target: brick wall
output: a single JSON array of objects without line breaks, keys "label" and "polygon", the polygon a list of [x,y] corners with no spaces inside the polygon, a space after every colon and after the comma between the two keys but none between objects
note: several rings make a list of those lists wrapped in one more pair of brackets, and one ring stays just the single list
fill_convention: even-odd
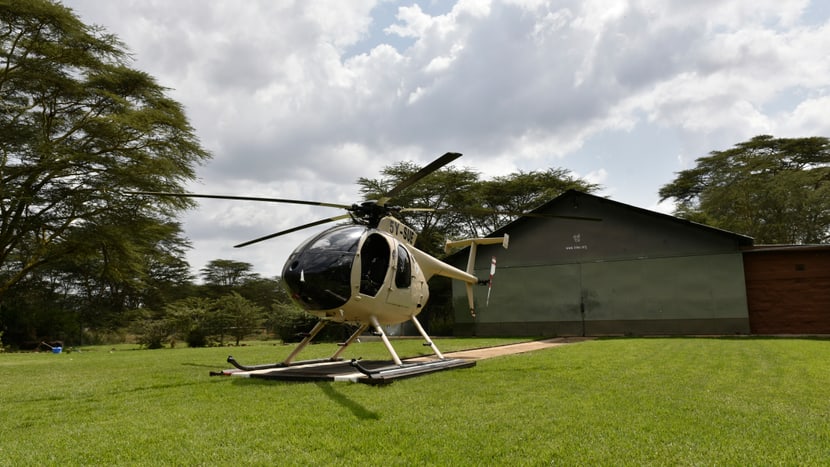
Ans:
[{"label": "brick wall", "polygon": [[747,299],[751,332],[755,334],[830,334],[830,247],[806,247],[787,249],[762,249],[747,251],[744,255],[744,263],[747,288]]}]

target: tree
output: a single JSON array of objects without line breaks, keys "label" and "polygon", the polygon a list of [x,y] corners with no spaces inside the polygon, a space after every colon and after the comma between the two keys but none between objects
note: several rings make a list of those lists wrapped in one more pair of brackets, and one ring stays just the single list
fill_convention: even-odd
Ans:
[{"label": "tree", "polygon": [[143,257],[176,231],[154,235],[136,235],[169,224],[177,213],[193,204],[185,198],[146,199],[123,194],[127,191],[182,191],[181,183],[194,178],[194,166],[206,160],[210,155],[202,149],[181,108],[151,76],[128,67],[129,55],[122,43],[99,28],[86,26],[66,7],[48,0],[0,1],[0,189],[0,299],[13,286],[48,263],[96,260],[99,274],[107,275],[109,282],[139,281],[147,275]]},{"label": "tree", "polygon": [[249,280],[258,278],[258,275],[252,272],[253,267],[250,263],[224,259],[216,259],[210,261],[207,265],[200,270],[202,277],[206,284],[225,290],[238,286]]},{"label": "tree", "polygon": [[[418,232],[416,247],[428,252],[438,252],[442,250],[444,238],[463,234],[461,215],[454,207],[470,205],[469,193],[478,180],[478,174],[470,169],[459,169],[448,167],[434,172],[402,192],[391,202],[396,205],[414,208],[432,208],[437,210],[430,212],[423,212],[416,214],[400,213],[400,217]],[[359,178],[358,183],[361,187],[361,192],[366,199],[379,199],[395,186],[422,169],[412,162],[402,162],[395,165],[385,167],[382,172],[383,179],[374,179]]]},{"label": "tree", "polygon": [[[482,237],[516,219],[522,214],[540,206],[569,189],[576,189],[587,192],[596,191],[600,186],[574,177],[567,170],[553,168],[543,171],[520,172],[482,181],[478,173],[468,169],[457,169],[451,166],[437,171],[400,193],[391,203],[406,207],[431,208],[435,211],[396,214],[419,233],[414,246],[434,256],[442,256],[445,239],[463,237]],[[436,275],[429,282],[431,298],[422,313],[428,326],[438,332],[449,333],[452,327],[452,280]],[[417,172],[421,168],[409,161],[384,168],[381,179],[360,178],[361,193],[368,199],[378,199],[401,182]]]},{"label": "tree", "polygon": [[215,315],[216,329],[220,335],[220,343],[222,343],[224,335],[228,334],[234,337],[237,347],[243,338],[258,330],[265,317],[265,310],[233,291],[232,293],[224,296],[217,300],[215,305],[216,309]]},{"label": "tree", "polygon": [[190,347],[204,347],[208,345],[209,341],[211,322],[211,316],[215,308],[215,302],[211,299],[196,297],[189,297],[168,304],[158,318],[168,323],[168,327],[158,326],[146,326],[151,331],[159,328],[171,330],[173,335],[186,341]]},{"label": "tree", "polygon": [[283,285],[281,277],[269,278],[263,278],[255,276],[245,281],[235,289],[239,294],[264,309],[268,309],[272,303],[278,302],[283,303],[289,303],[291,300],[286,290]]},{"label": "tree", "polygon": [[823,137],[791,138],[777,138],[762,134],[725,151],[712,151],[709,156],[697,159],[695,167],[678,173],[674,181],[662,187],[659,192],[661,200],[673,199],[677,202],[676,215],[692,220],[754,237],[757,243],[774,244],[826,243],[830,237],[830,140]]},{"label": "tree", "polygon": [[470,208],[468,235],[473,236],[483,236],[513,221],[522,213],[528,212],[553,199],[568,190],[573,189],[588,193],[597,191],[601,186],[575,177],[565,168],[550,168],[545,171],[519,172],[481,182],[473,196],[473,201],[480,203],[481,209],[474,206]]},{"label": "tree", "polygon": [[[469,169],[457,169],[451,166],[437,171],[400,193],[392,202],[396,205],[410,207],[433,208],[433,212],[401,213],[400,218],[420,232],[415,246],[432,254],[441,254],[445,238],[483,236],[510,222],[523,213],[531,210],[554,198],[570,188],[588,192],[596,191],[600,186],[574,177],[565,169],[549,169],[545,171],[520,172],[483,181],[479,179],[479,174]],[[380,198],[393,187],[418,171],[420,167],[410,162],[404,162],[384,168],[381,179],[360,178],[361,193],[368,199]]]}]

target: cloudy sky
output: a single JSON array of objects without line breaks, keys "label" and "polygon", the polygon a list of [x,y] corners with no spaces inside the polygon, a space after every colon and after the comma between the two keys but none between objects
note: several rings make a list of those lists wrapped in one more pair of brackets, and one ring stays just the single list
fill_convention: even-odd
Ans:
[{"label": "cloudy sky", "polygon": [[[479,171],[483,177],[559,166],[604,187],[600,194],[643,208],[670,213],[672,206],[658,203],[658,189],[710,151],[726,149],[761,133],[779,137],[830,136],[830,2],[819,0],[446,0],[400,1],[376,0],[175,0],[65,0],[84,22],[96,24],[117,35],[134,54],[134,66],[155,76],[187,110],[190,121],[214,159],[198,170],[200,179],[188,188],[194,192],[295,198],[349,204],[358,200],[357,177],[377,178],[382,168],[406,159],[424,165],[448,150],[465,154],[455,164]],[[264,276],[278,275],[290,250],[314,231],[300,232],[239,250],[232,244],[340,213],[330,208],[205,201],[184,219],[185,232],[195,247],[188,257],[195,271],[217,257],[249,262]]]}]

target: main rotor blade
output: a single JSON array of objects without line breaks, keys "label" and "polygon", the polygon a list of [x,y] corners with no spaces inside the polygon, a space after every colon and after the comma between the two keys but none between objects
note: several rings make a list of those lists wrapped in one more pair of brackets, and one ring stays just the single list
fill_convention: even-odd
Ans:
[{"label": "main rotor blade", "polygon": [[[516,214],[520,217],[550,218],[557,219],[563,219],[585,221],[597,222],[601,222],[603,220],[601,218],[580,216],[558,215],[554,214],[534,213],[530,212],[525,212],[527,213]],[[497,214],[504,214],[501,212],[497,212]]]},{"label": "main rotor blade", "polygon": [[594,221],[598,222],[603,220],[601,218],[593,217],[563,215],[529,212],[530,211],[522,212],[493,210],[482,208],[466,208],[458,210],[453,209],[431,208],[403,208],[399,212],[411,212],[415,213],[424,212],[451,213],[464,213],[474,215],[494,215],[513,216],[517,218],[522,217],[545,218],[564,219],[586,221]]},{"label": "main rotor blade", "polygon": [[399,212],[436,212],[441,211],[441,210],[433,208],[401,208]]},{"label": "main rotor blade", "polygon": [[448,152],[400,183],[391,190],[382,198],[376,203],[379,205],[385,205],[388,201],[407,188],[426,176],[448,164],[461,156],[463,154]]},{"label": "main rotor blade", "polygon": [[157,192],[143,192],[125,192],[129,194],[163,196],[175,197],[194,198],[221,199],[266,202],[320,206],[347,209],[352,207],[349,205],[312,201],[287,199],[241,196],[196,194],[188,193]]},{"label": "main rotor blade", "polygon": [[234,245],[234,248],[239,248],[243,247],[266,240],[290,233],[334,221],[350,218],[350,214],[342,215],[320,220],[271,234],[248,241],[240,244]]}]

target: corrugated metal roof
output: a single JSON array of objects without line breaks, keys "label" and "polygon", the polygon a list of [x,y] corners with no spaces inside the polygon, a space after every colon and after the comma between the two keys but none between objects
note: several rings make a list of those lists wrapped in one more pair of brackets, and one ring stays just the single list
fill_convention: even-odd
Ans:
[{"label": "corrugated metal roof", "polygon": [[[591,198],[614,205],[621,208],[631,210],[643,214],[686,225],[693,228],[703,229],[721,233],[735,238],[741,247],[751,247],[754,243],[754,239],[748,236],[684,219],[670,215],[638,207],[576,190],[568,190],[559,196],[535,209],[531,213],[539,214],[543,213],[555,205],[568,202],[576,197],[584,197]],[[532,221],[534,217],[521,217],[516,220],[495,231],[487,236],[502,236],[506,230],[518,223]]]},{"label": "corrugated metal roof", "polygon": [[778,244],[770,244],[768,245],[753,245],[742,250],[746,253],[753,253],[779,251],[830,251],[830,244],[806,244],[802,245]]}]

